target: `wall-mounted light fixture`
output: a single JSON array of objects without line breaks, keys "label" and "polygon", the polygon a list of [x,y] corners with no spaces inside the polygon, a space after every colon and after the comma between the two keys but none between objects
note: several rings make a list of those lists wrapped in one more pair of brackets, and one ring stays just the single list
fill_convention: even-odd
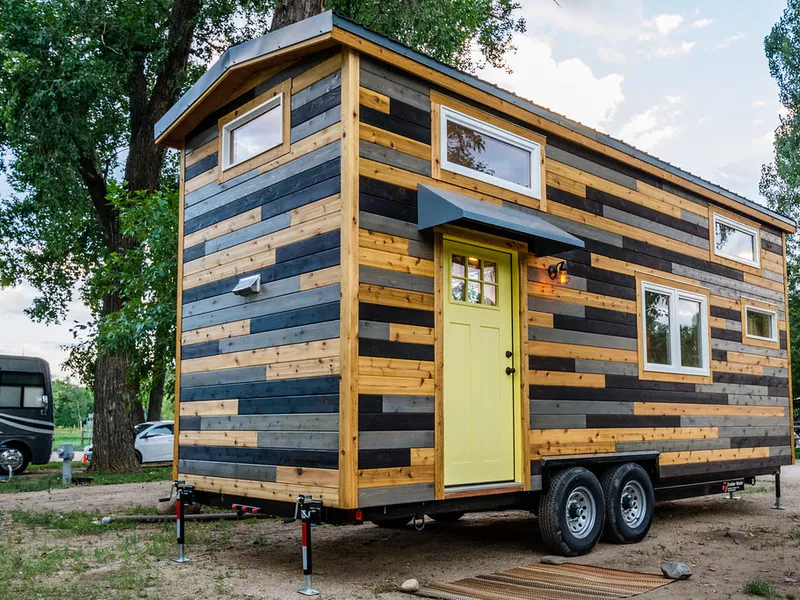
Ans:
[{"label": "wall-mounted light fixture", "polygon": [[569,283],[569,276],[566,261],[562,261],[557,264],[550,265],[548,268],[548,274],[551,280],[557,281],[558,283],[563,285]]}]

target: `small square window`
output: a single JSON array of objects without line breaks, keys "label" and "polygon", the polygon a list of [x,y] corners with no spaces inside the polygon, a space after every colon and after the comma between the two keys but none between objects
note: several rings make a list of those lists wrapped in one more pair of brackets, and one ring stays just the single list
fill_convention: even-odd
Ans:
[{"label": "small square window", "polygon": [[275,96],[222,126],[223,145],[222,168],[227,169],[250,159],[282,144],[284,135],[283,128],[283,92]]},{"label": "small square window", "polygon": [[717,213],[713,213],[713,228],[714,238],[712,250],[714,255],[755,267],[760,267],[760,245],[759,230]]},{"label": "small square window", "polygon": [[745,305],[745,319],[744,328],[746,337],[763,341],[778,342],[777,312],[748,305]]}]

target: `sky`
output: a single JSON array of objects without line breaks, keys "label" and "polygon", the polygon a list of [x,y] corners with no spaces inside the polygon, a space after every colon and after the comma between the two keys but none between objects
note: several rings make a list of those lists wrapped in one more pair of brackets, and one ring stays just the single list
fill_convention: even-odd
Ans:
[{"label": "sky", "polygon": [[[734,1],[564,0],[520,0],[528,31],[515,37],[516,52],[506,58],[512,73],[492,68],[483,69],[478,75],[556,112],[621,139],[653,155],[751,199],[763,202],[757,191],[761,165],[772,160],[772,138],[781,113],[777,88],[769,74],[762,41],[784,10],[785,0]],[[0,291],[0,352],[44,357],[56,376],[63,377],[64,346],[72,343],[71,324],[88,320],[89,312],[78,300],[72,304],[65,324],[48,326],[31,322],[24,314],[36,292],[26,285]],[[0,178],[0,197],[9,191]]]}]

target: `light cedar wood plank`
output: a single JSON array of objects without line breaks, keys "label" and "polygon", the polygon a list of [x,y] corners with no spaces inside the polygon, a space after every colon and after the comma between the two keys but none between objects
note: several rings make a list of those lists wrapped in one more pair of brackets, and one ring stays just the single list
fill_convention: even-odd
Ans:
[{"label": "light cedar wood plank", "polygon": [[272,249],[260,252],[214,267],[183,276],[183,285],[184,289],[190,289],[249,271],[271,266],[275,264],[275,250]]},{"label": "light cedar wood plank", "polygon": [[182,345],[188,345],[242,336],[250,334],[250,323],[249,319],[233,322],[183,332],[181,339]]},{"label": "light cedar wood plank", "polygon": [[363,394],[370,394],[381,395],[385,394],[392,395],[433,396],[434,392],[434,380],[430,378],[408,377],[366,376],[359,376],[359,392]]},{"label": "light cedar wood plank", "polygon": [[[433,389],[434,401],[434,499],[443,499],[445,495],[444,467],[444,339],[445,263],[443,245],[444,236],[441,230],[437,229],[434,233],[434,259],[435,265],[434,288],[434,298],[432,298],[432,307],[434,311],[434,351],[435,373]],[[438,105],[434,104],[431,110],[438,112]],[[439,139],[434,127],[433,139]],[[438,161],[433,165],[438,168]]]},{"label": "light cedar wood plank", "polygon": [[184,402],[180,404],[180,416],[219,416],[234,415],[238,414],[238,409],[239,399],[228,399],[226,400],[214,400],[202,401]]},{"label": "light cedar wood plank", "polygon": [[742,363],[748,365],[757,365],[763,367],[787,368],[788,362],[786,359],[773,357],[769,357],[758,354],[752,354],[728,351],[727,355],[728,363]]},{"label": "light cedar wood plank", "polygon": [[339,491],[337,487],[312,486],[307,484],[295,484],[275,483],[250,480],[181,474],[180,478],[198,490],[228,495],[294,503],[300,494],[310,494],[316,499],[323,500],[325,505],[335,507],[339,506]]},{"label": "light cedar wood plank", "polygon": [[435,456],[435,452],[434,448],[410,448],[410,456],[411,466],[430,466],[434,465]]},{"label": "light cedar wood plank", "polygon": [[425,160],[430,160],[431,150],[431,146],[423,143],[379,128],[365,123],[360,123],[359,134],[360,139],[406,154]]},{"label": "light cedar wood plank", "polygon": [[368,248],[393,252],[397,254],[407,255],[409,246],[407,238],[361,229],[359,231],[359,244],[361,248]]},{"label": "light cedar wood plank", "polygon": [[185,157],[185,165],[188,167],[213,154],[218,150],[218,140],[214,139],[199,147]]},{"label": "light cedar wood plank", "polygon": [[190,275],[204,271],[236,261],[246,259],[257,254],[338,229],[341,224],[341,213],[334,212],[272,232],[268,234],[207,255],[203,257],[185,263],[185,274]]},{"label": "light cedar wood plank", "polygon": [[424,361],[360,356],[358,360],[359,366],[359,376],[366,376],[406,377],[410,378],[434,378],[434,361]]},{"label": "light cedar wood plank", "polygon": [[258,167],[258,173],[262,174],[314,151],[329,144],[341,139],[342,131],[342,127],[341,123],[336,123],[324,129],[293,144],[289,152],[273,160]]},{"label": "light cedar wood plank", "polygon": [[477,489],[470,489],[446,492],[443,497],[449,500],[496,495],[514,493],[522,491],[525,489],[522,483],[515,485],[504,485],[500,487],[490,488],[486,488],[482,487]]},{"label": "light cedar wood plank", "polygon": [[258,431],[182,431],[179,435],[181,445],[212,446],[222,446],[254,448],[258,447]]},{"label": "light cedar wood plank", "polygon": [[300,289],[301,291],[323,287],[341,282],[341,266],[334,266],[323,269],[306,273],[300,274]]},{"label": "light cedar wood plank", "polygon": [[591,254],[591,265],[597,268],[628,275],[634,276],[638,273],[643,273],[691,285],[700,286],[701,282],[697,280],[644,266],[596,254]]},{"label": "light cedar wood plank", "polygon": [[386,114],[390,114],[390,98],[387,96],[378,92],[363,87],[359,87],[359,100],[360,104]]},{"label": "light cedar wood plank", "polygon": [[[291,93],[294,94],[310,86],[331,74],[343,68],[343,58],[342,54],[337,54],[327,59],[298,76],[292,79]],[[344,97],[344,82],[343,80],[342,91]]]},{"label": "light cedar wood plank", "polygon": [[358,502],[358,404],[360,388],[358,366],[359,301],[359,181],[360,163],[358,133],[360,115],[359,101],[360,75],[360,58],[358,53],[346,47],[342,52],[341,155],[341,192],[342,202],[341,251],[340,351],[339,362],[341,366],[339,416],[339,500],[342,508],[357,508]]},{"label": "light cedar wood plank", "polygon": [[422,344],[427,345],[433,345],[435,342],[435,333],[434,328],[401,324],[389,323],[389,337],[391,341],[406,343]]},{"label": "light cedar wood plank", "polygon": [[182,300],[183,290],[182,285],[183,271],[185,196],[185,172],[186,164],[185,141],[179,145],[180,155],[179,180],[178,235],[178,244],[176,260],[177,264],[176,309],[175,358],[175,372],[173,416],[174,420],[173,463],[172,474],[173,480],[177,480],[179,456],[179,447],[181,392],[180,384],[182,369],[181,354],[182,322],[183,304]]},{"label": "light cedar wood plank", "polygon": [[473,194],[487,196],[506,201],[537,210],[541,210],[541,200],[524,194],[519,193],[466,176],[449,171],[441,167],[439,176],[440,186],[443,181],[454,187],[464,190],[468,190]]},{"label": "light cedar wood plank", "polygon": [[737,460],[748,460],[769,457],[769,448],[765,447],[757,447],[755,448],[736,448],[712,450],[702,450],[679,452],[673,452],[661,453],[659,459],[660,466],[713,462]]},{"label": "light cedar wood plank", "polygon": [[667,416],[739,416],[762,417],[779,417],[784,416],[784,407],[762,406],[731,405],[697,404],[681,403],[634,402],[634,415]]},{"label": "light cedar wood plank", "polygon": [[664,428],[612,428],[590,429],[534,429],[529,432],[529,443],[533,446],[558,446],[576,444],[591,444],[607,442],[614,442],[663,440],[715,439],[719,437],[719,431],[717,427],[666,427]]},{"label": "light cedar wood plank", "polygon": [[581,359],[636,364],[638,360],[636,351],[604,348],[600,347],[585,346],[543,341],[528,341],[527,345],[529,353],[534,356],[542,356]]},{"label": "light cedar wood plank", "polygon": [[763,367],[759,365],[720,361],[712,361],[711,365],[712,371],[715,371],[731,373],[739,373],[763,376]]},{"label": "light cedar wood plank", "polygon": [[359,301],[393,307],[419,309],[422,310],[432,310],[434,305],[434,295],[430,294],[397,289],[367,284],[360,284],[358,294]]},{"label": "light cedar wood plank", "polygon": [[555,172],[549,165],[553,162],[548,159],[548,167],[546,175],[546,184],[576,195],[584,198],[586,194],[586,184],[571,179]]},{"label": "light cedar wood plank", "polygon": [[558,300],[574,304],[579,304],[631,313],[636,313],[636,301],[617,298],[556,285],[527,281],[528,295]]},{"label": "light cedar wood plank", "polygon": [[[440,126],[434,126],[440,124],[441,114],[440,104],[436,103],[431,103],[431,151],[430,155],[431,165],[431,175],[434,180],[439,180],[441,176],[440,146],[441,142],[441,133]],[[444,491],[443,482],[440,495],[438,491],[440,476],[437,470],[437,493],[436,498],[439,499],[443,497]]]},{"label": "light cedar wood plank", "polygon": [[640,378],[644,380],[653,381],[669,382],[690,383],[705,385],[712,384],[713,380],[711,375],[707,376],[701,375],[689,375],[674,373],[667,373],[651,371],[644,371]]},{"label": "light cedar wood plank", "polygon": [[741,305],[739,301],[719,296],[711,295],[709,299],[710,305],[737,311],[741,311]]},{"label": "light cedar wood plank", "polygon": [[249,366],[270,365],[277,363],[313,358],[328,358],[339,354],[339,339],[330,339],[256,349],[197,358],[184,361],[183,373],[194,373]]},{"label": "light cedar wood plank", "polygon": [[553,327],[553,314],[534,311],[529,311],[528,316],[528,325],[551,328]]},{"label": "light cedar wood plank", "polygon": [[407,273],[432,278],[434,275],[434,266],[433,261],[421,258],[401,255],[385,251],[362,247],[359,252],[359,265],[368,266],[403,273]]},{"label": "light cedar wood plank", "polygon": [[291,210],[290,215],[290,223],[292,226],[310,221],[317,218],[340,212],[341,208],[341,197],[339,193],[317,201]]},{"label": "light cedar wood plank", "polygon": [[289,484],[306,485],[316,487],[337,488],[339,481],[339,474],[337,470],[333,469],[327,469],[303,467],[281,466],[276,466],[276,483],[281,484]]},{"label": "light cedar wood plank", "polygon": [[569,444],[558,446],[543,446],[532,444],[530,446],[532,460],[547,456],[556,456],[605,453],[611,453],[616,451],[616,444],[613,442],[599,442],[588,444]]},{"label": "light cedar wood plank", "polygon": [[[789,399],[788,414],[794,417],[794,406],[792,370],[792,365],[790,360],[788,363],[788,377]],[[788,314],[789,305],[788,284],[788,264],[784,264],[782,272],[784,277],[784,308]],[[794,435],[794,429],[791,425],[788,432],[789,436],[789,446],[793,448],[795,444]],[[791,335],[787,335],[787,356],[791,358]],[[786,252],[787,239],[787,235],[782,232],[781,235],[783,252]],[[791,454],[791,465],[796,464],[796,454],[793,450]]]},{"label": "light cedar wood plank", "polygon": [[530,322],[527,291],[522,282],[526,281],[528,273],[527,260],[529,255],[527,247],[518,247],[517,252],[517,270],[516,278],[518,314],[517,329],[514,341],[514,366],[520,374],[517,380],[520,405],[519,430],[515,430],[515,451],[521,453],[521,474],[524,490],[531,491],[531,460],[529,444],[525,443],[525,432],[530,430],[531,411],[530,406],[530,360],[527,343],[528,339],[528,328],[525,324]]},{"label": "light cedar wood plank", "polygon": [[258,207],[235,216],[185,236],[184,241],[184,246],[188,248],[198,244],[221,236],[243,228],[261,221],[261,208]]},{"label": "light cedar wood plank", "polygon": [[769,289],[773,291],[783,292],[783,283],[776,282],[763,277],[762,277],[745,272],[744,277],[745,282],[756,286]]},{"label": "light cedar wood plank", "polygon": [[593,388],[601,388],[605,387],[605,375],[599,374],[589,374],[539,370],[529,370],[529,379],[533,385],[556,386],[586,387]]},{"label": "light cedar wood plank", "polygon": [[434,481],[434,465],[420,465],[422,466],[399,467],[372,469],[363,469],[358,471],[358,482],[359,488],[371,488],[430,483]]},{"label": "light cedar wood plank", "polygon": [[288,362],[273,363],[267,366],[267,373],[266,380],[269,381],[336,375],[340,373],[340,359],[338,355],[334,357],[303,360]]},{"label": "light cedar wood plank", "polygon": [[219,177],[219,166],[216,166],[202,174],[193,178],[184,184],[185,194],[188,194],[208,185],[217,182]]}]

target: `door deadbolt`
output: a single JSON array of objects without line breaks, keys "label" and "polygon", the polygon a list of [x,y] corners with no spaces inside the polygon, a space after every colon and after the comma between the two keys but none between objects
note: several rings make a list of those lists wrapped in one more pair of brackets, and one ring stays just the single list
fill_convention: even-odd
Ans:
[{"label": "door deadbolt", "polygon": [[505,369],[507,375],[511,375],[515,373],[516,371],[516,369],[512,367],[506,367],[506,371]]},{"label": "door deadbolt", "polygon": [[506,358],[511,358],[513,356],[513,352],[511,350],[507,350],[505,354]]}]

